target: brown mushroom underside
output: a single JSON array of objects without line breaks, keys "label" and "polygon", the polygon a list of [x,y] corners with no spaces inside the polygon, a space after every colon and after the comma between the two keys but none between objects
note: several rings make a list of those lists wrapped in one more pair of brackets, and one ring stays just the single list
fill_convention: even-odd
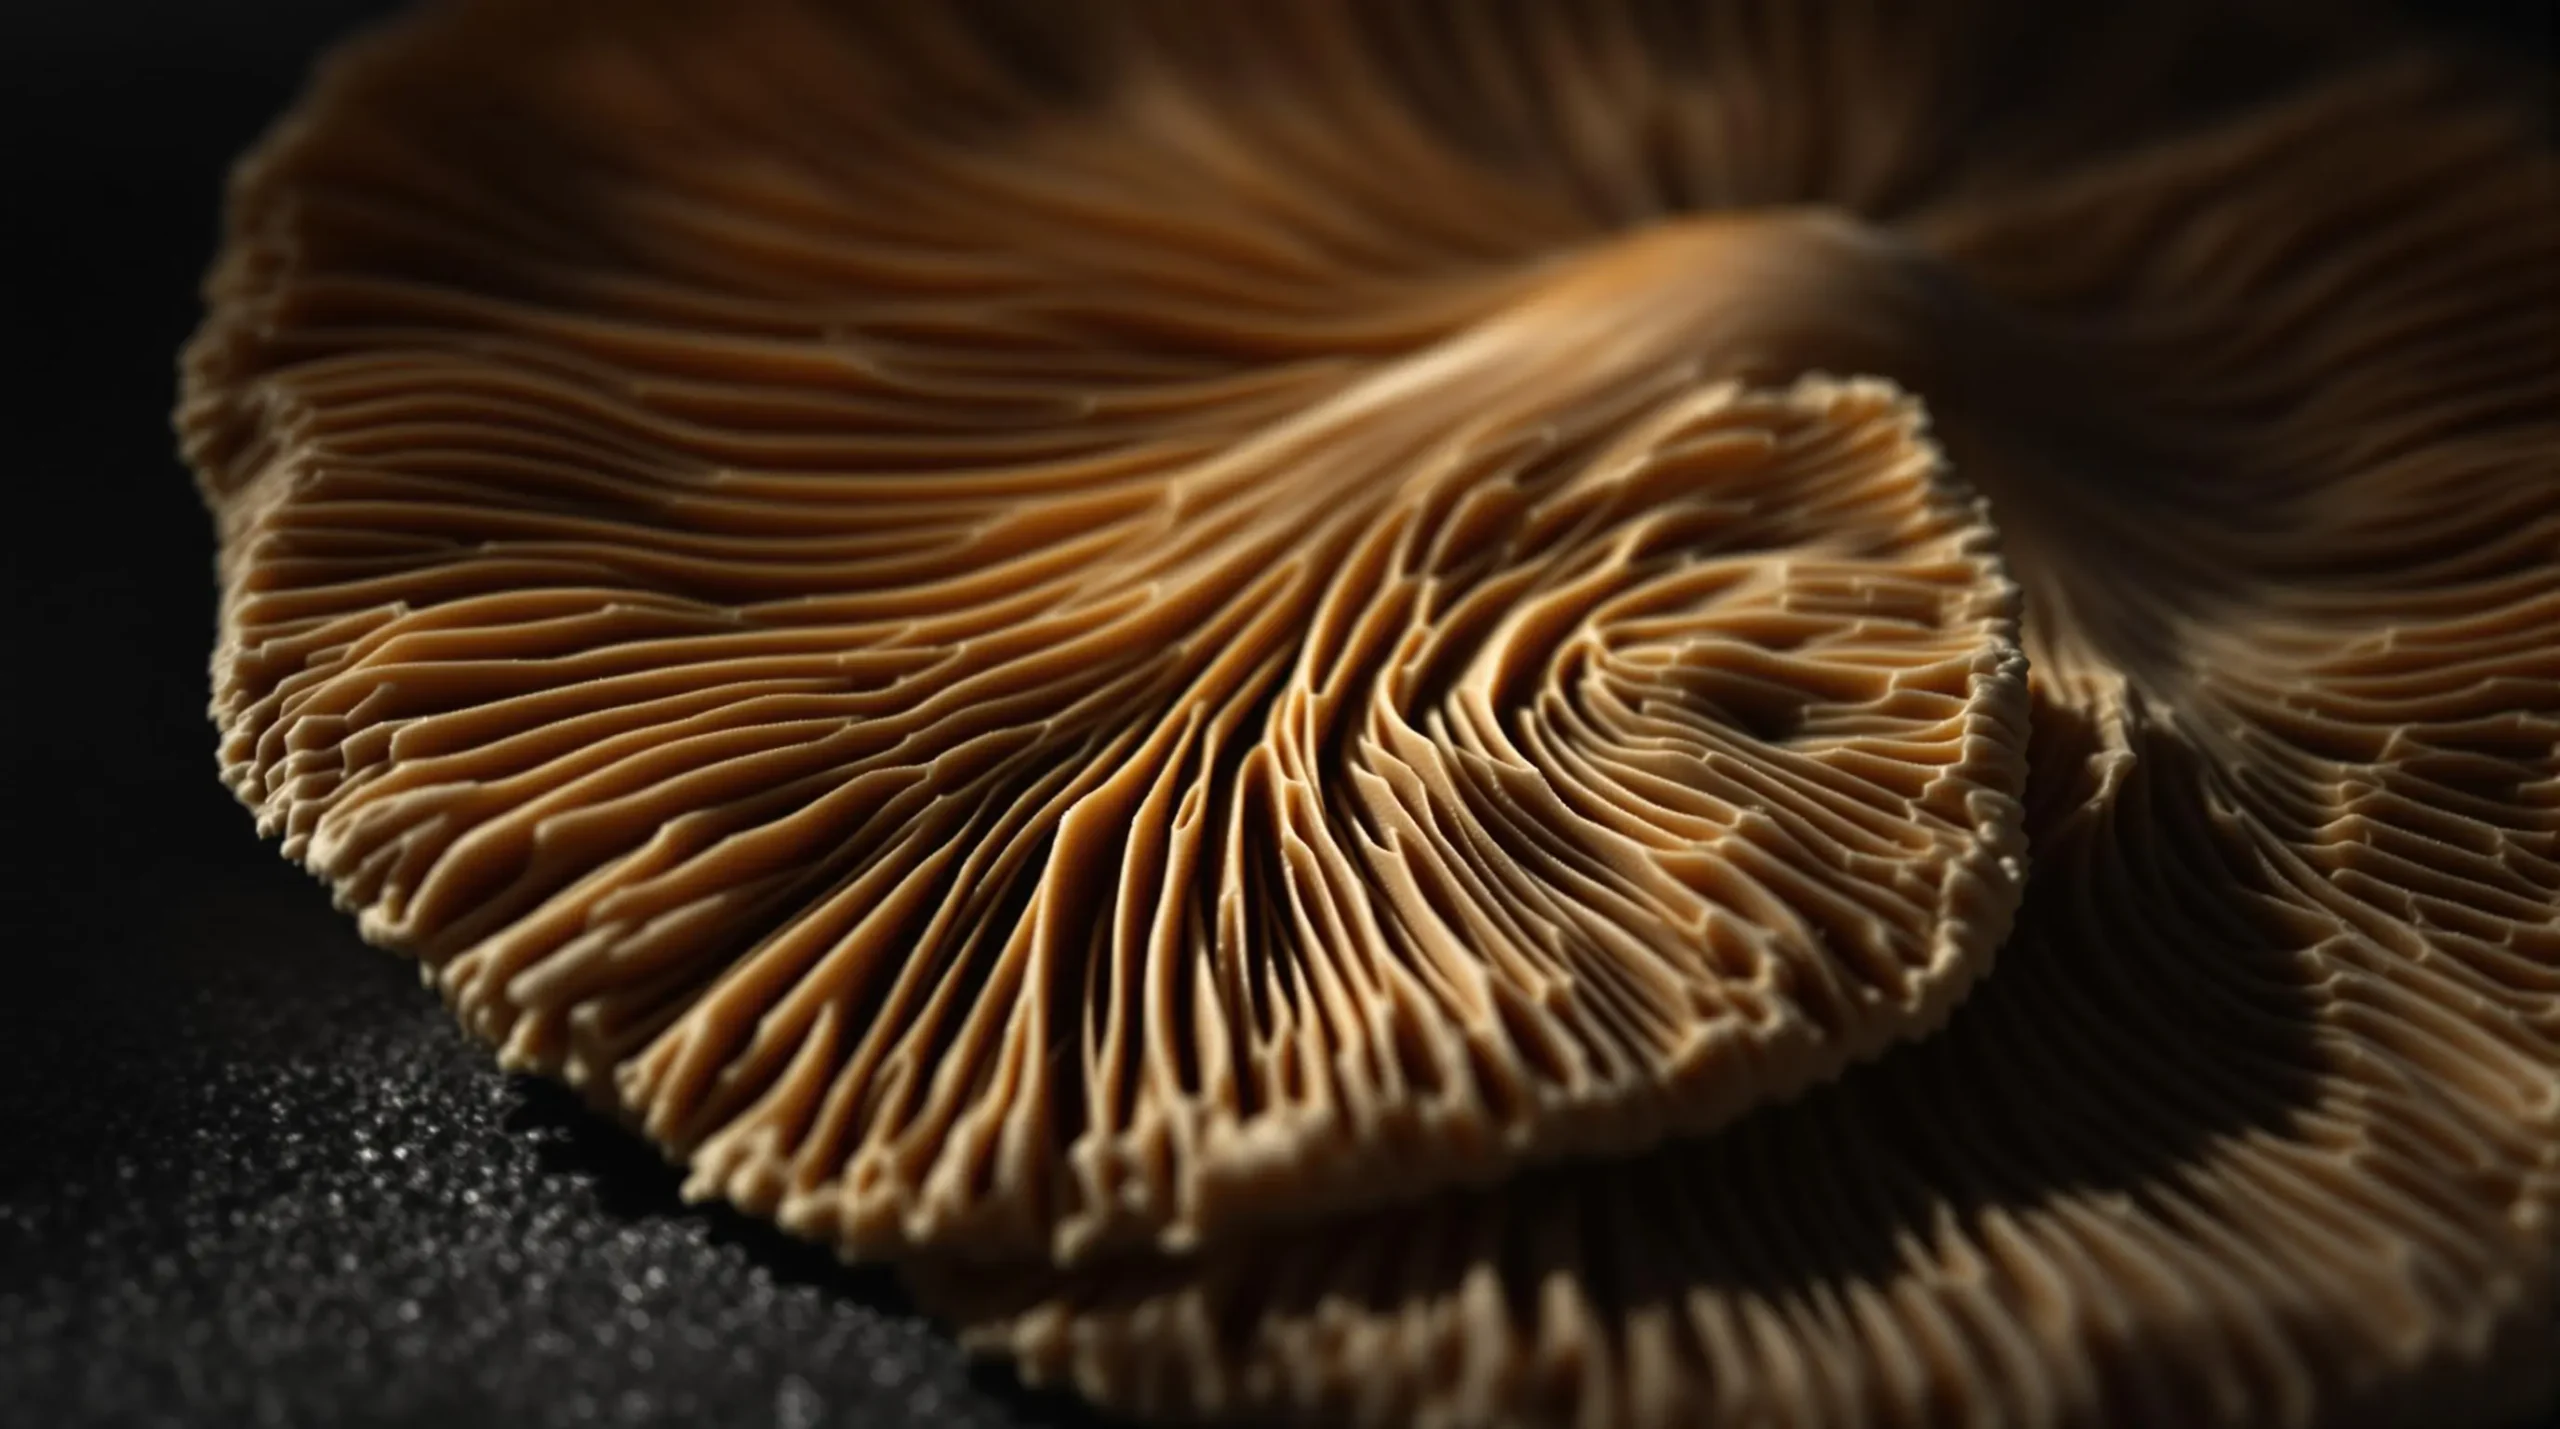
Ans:
[{"label": "brown mushroom underside", "polygon": [[180,422],[225,539],[215,702],[227,779],[381,942],[413,952],[473,1029],[639,1125],[714,1194],[859,1256],[904,1255],[922,1292],[1040,1377],[1140,1410],[1392,1423],[2457,1422],[2513,1409],[2552,1377],[2560,1134],[2560,167],[2526,118],[2455,66],[2379,59],[2335,16],[2008,5],[977,4],[878,12],[758,4],[453,4],[350,50],[242,171]]}]

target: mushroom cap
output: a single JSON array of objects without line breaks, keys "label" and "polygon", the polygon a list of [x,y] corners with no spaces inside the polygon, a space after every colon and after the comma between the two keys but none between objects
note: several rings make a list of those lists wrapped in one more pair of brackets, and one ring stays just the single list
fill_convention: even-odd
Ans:
[{"label": "mushroom cap", "polygon": [[[1178,47],[1182,11],[1099,48],[1062,95],[1010,72],[977,114],[955,70],[913,105],[877,71],[996,62],[989,16],[842,16],[762,4],[674,9],[457,7],[356,52],[243,170],[182,422],[226,540],[216,699],[227,779],[380,942],[418,954],[463,1018],[518,1066],[566,1076],[691,1166],[692,1186],[862,1256],[913,1249],[1064,1260],[1409,1196],[1561,1154],[1626,1151],[1715,1126],[1936,1024],[1990,961],[2019,893],[2026,698],[2016,607],[1979,501],[1949,477],[1909,403],[1883,384],[1792,379],[1822,361],[1866,367],[1932,308],[1935,275],[1881,236],[1822,211],[1749,213],[1566,238],[1548,198],[1493,170],[1445,180],[1552,241],[1497,264],[1473,237],[1415,231],[1432,196],[1332,191],[1361,128],[1269,153],[1275,99],[1242,103],[1223,134],[1210,74]],[[850,96],[821,111],[791,81],[812,66]]]},{"label": "mushroom cap", "polygon": [[855,1254],[906,1252],[920,1293],[1029,1373],[1137,1411],[1389,1423],[2010,1422],[2487,1423],[2550,1390],[2560,1268],[2560,222],[2548,144],[2464,70],[2363,59],[2363,33],[2325,7],[983,3],[860,13],[758,4],[456,5],[351,53],[243,172],[181,423],[226,537],[216,709],[232,783],[382,940],[417,953],[472,1027],[638,1123],[718,1194]]}]

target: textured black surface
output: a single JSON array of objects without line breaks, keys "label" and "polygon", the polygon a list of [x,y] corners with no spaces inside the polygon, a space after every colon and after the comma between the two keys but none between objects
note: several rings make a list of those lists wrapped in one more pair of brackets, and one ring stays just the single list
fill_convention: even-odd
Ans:
[{"label": "textured black surface", "polygon": [[[213,778],[202,678],[211,629],[210,531],[169,449],[172,353],[193,324],[225,166],[289,100],[317,46],[383,6],[348,0],[196,0],[88,5],[0,3],[0,124],[11,158],[0,185],[10,269],[0,283],[14,366],[37,381],[0,391],[11,506],[0,507],[7,642],[0,683],[0,801],[11,855],[0,891],[0,1425],[584,1425],[1060,1425],[1098,1422],[971,1367],[877,1275],[855,1274],[734,1218],[680,1207],[671,1171],[559,1094],[499,1077],[399,962],[363,947],[320,889],[265,849]],[[2549,0],[2449,7],[2528,54],[2550,44]]]},{"label": "textured black surface", "polygon": [[13,1089],[14,1158],[0,1197],[0,1422],[200,1425],[502,1422],[508,1424],[1022,1425],[1075,1422],[1072,1413],[1010,1391],[901,1306],[886,1276],[852,1273],[759,1227],[680,1206],[671,1173],[633,1139],[587,1115],[564,1093],[498,1077],[400,964],[359,947],[320,892],[286,868],[156,872],[152,896],[121,899],[111,933],[55,926],[53,947],[75,955],[0,1021],[0,1074]]}]

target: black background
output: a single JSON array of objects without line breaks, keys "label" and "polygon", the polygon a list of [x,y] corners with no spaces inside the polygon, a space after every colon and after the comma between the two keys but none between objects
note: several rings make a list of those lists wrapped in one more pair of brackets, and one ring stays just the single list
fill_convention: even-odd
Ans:
[{"label": "black background", "polygon": [[[388,6],[347,0],[168,0],[154,5],[0,0],[0,251],[5,569],[0,685],[8,853],[0,864],[0,1425],[404,1424],[1061,1425],[1099,1422],[966,1361],[876,1273],[854,1273],[733,1217],[681,1207],[672,1171],[557,1093],[496,1074],[398,960],[365,949],[316,884],[278,859],[215,780],[203,691],[213,602],[210,528],[171,449],[173,354],[197,319],[196,281],[212,249],[223,169],[290,100],[315,49]],[[2552,0],[2428,6],[2432,15],[2545,67],[2552,56]]]}]

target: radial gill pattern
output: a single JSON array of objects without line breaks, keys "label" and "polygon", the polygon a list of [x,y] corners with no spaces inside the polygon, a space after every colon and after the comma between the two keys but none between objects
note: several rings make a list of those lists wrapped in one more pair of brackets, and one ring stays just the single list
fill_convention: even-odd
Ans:
[{"label": "radial gill pattern", "polygon": [[718,1196],[858,1257],[903,1256],[925,1298],[1039,1378],[1139,1412],[1381,1424],[2474,1423],[2549,1390],[2560,1329],[2560,163],[2499,86],[2317,6],[1328,1],[893,5],[464,0],[352,48],[240,172],[179,424],[224,538],[214,704],[227,780],[378,941],[416,955],[471,1029],[637,1125]]}]

